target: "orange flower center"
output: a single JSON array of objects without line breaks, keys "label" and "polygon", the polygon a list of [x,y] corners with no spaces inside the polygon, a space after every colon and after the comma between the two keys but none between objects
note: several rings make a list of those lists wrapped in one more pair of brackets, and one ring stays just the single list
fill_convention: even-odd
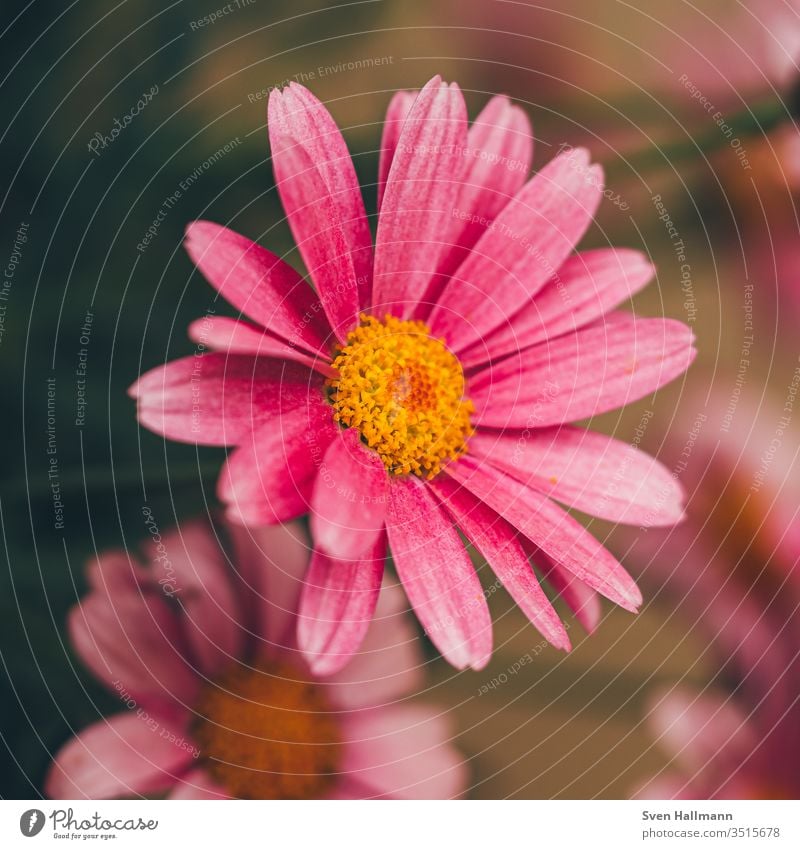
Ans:
[{"label": "orange flower center", "polygon": [[424,322],[401,320],[388,315],[384,320],[362,316],[360,325],[348,335],[346,344],[340,347],[333,363],[338,374],[328,382],[335,420],[345,427],[357,427],[363,442],[378,454],[388,471],[397,475],[414,474],[427,479],[435,477],[447,461],[458,458],[466,452],[468,439],[473,430],[470,419],[474,405],[464,397],[465,381],[460,363],[441,340],[433,338]]},{"label": "orange flower center", "polygon": [[334,783],[342,747],[337,721],[320,687],[304,679],[297,669],[285,664],[262,663],[254,666],[236,664],[203,691],[196,707],[193,737],[212,777],[233,797],[245,799],[309,799],[324,796]]}]

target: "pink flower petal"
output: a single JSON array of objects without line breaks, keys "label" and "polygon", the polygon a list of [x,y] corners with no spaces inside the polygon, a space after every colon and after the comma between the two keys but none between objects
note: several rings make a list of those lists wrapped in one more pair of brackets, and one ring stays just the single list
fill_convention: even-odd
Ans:
[{"label": "pink flower petal", "polygon": [[486,505],[468,491],[447,477],[442,477],[432,482],[432,487],[464,534],[486,559],[505,588],[524,613],[548,641],[558,648],[567,651],[571,648],[570,641],[558,615],[542,589],[514,528]]},{"label": "pink flower petal", "polygon": [[540,343],[577,330],[614,309],[644,287],[653,277],[654,269],[644,254],[634,250],[605,248],[578,253],[569,257],[537,295],[507,322],[503,324],[460,354],[459,358],[465,368],[471,368]]},{"label": "pink flower petal", "polygon": [[92,592],[69,612],[68,629],[73,648],[97,679],[125,699],[131,698],[141,707],[162,707],[190,703],[196,695],[199,685],[198,677],[187,661],[187,644],[174,612],[157,592],[146,588],[131,587],[124,591],[111,594],[99,590]]},{"label": "pink flower petal", "polygon": [[300,253],[315,285],[329,322],[339,341],[343,341],[351,329],[357,324],[360,305],[359,282],[356,275],[344,225],[340,219],[338,206],[318,167],[299,143],[272,130],[270,136],[276,180],[286,214]]},{"label": "pink flower petal", "polygon": [[298,362],[327,376],[331,376],[333,372],[328,358],[309,354],[295,348],[284,341],[265,332],[261,328],[233,318],[207,316],[190,323],[187,336],[194,342],[212,350],[228,353],[267,357]]},{"label": "pink flower petal", "polygon": [[633,580],[611,554],[575,520],[543,494],[515,480],[486,464],[480,465],[468,455],[446,466],[446,473],[499,513],[547,555],[588,585],[627,610],[635,611],[642,602],[642,597]]},{"label": "pink flower petal", "polygon": [[192,745],[185,728],[159,715],[140,715],[126,712],[95,723],[70,740],[57,754],[45,781],[45,794],[52,799],[108,799],[157,793],[171,787],[194,760]]},{"label": "pink flower petal", "polygon": [[434,336],[443,336],[456,353],[479,340],[486,334],[509,320],[545,285],[572,251],[587,229],[598,207],[603,191],[602,173],[598,166],[590,166],[587,151],[572,150],[557,157],[528,182],[503,209],[447,284],[429,318],[429,325]]},{"label": "pink flower petal", "polygon": [[228,518],[246,524],[273,524],[291,519],[308,512],[314,482],[325,452],[337,431],[329,406],[321,393],[311,392],[301,406],[280,410],[283,400],[279,400],[279,415],[249,435],[228,458],[221,474],[218,485],[218,496],[226,505]]},{"label": "pink flower petal", "polygon": [[419,691],[423,682],[423,659],[417,634],[407,613],[408,604],[402,589],[396,584],[389,584],[385,578],[374,614],[366,636],[358,651],[341,671],[323,682],[331,702],[341,710],[348,711],[389,704],[403,697],[410,696]]},{"label": "pink flower petal", "polygon": [[692,346],[694,337],[690,328],[674,320],[637,318],[627,313],[615,313],[596,324],[590,325],[575,333],[530,348],[474,375],[469,382],[469,396],[476,408],[475,423],[488,427],[507,428],[542,427],[585,419],[623,406],[650,394],[686,371],[697,353]]},{"label": "pink flower petal", "polygon": [[194,520],[161,535],[160,544],[152,540],[145,548],[152,565],[155,580],[165,595],[178,600],[181,612],[180,622],[193,658],[205,676],[213,676],[239,657],[244,645],[243,622],[232,585],[226,557],[212,527],[204,521]]},{"label": "pink flower petal", "polygon": [[[363,309],[369,305],[371,290],[372,264],[372,237],[356,173],[346,144],[334,120],[323,104],[306,88],[296,83],[290,83],[284,90],[273,89],[269,97],[268,117],[270,136],[281,135],[291,140],[300,147],[315,166],[331,199],[336,219],[342,229],[358,288],[357,301]],[[284,205],[299,246],[316,236],[302,217],[292,215],[289,206]],[[298,173],[292,170],[298,161],[275,161],[276,170],[284,174],[284,179],[308,180],[311,175]],[[315,187],[310,185],[312,195]]]},{"label": "pink flower petal", "polygon": [[345,724],[347,743],[342,771],[352,780],[369,788],[373,798],[418,799],[457,799],[466,789],[467,774],[463,760],[451,743],[452,733],[444,716],[431,708],[416,704],[360,712],[352,716]]},{"label": "pink flower petal", "polygon": [[416,99],[402,128],[390,169],[379,217],[376,239],[373,302],[373,312],[380,317],[387,313],[403,317],[409,317],[424,300],[442,256],[447,249],[446,237],[449,232],[453,206],[460,185],[459,178],[464,166],[462,153],[466,144],[467,132],[466,106],[457,84],[448,86],[437,76],[427,83]]},{"label": "pink flower petal", "polygon": [[192,260],[209,282],[230,303],[243,313],[291,344],[324,357],[329,353],[325,344],[330,331],[322,318],[318,299],[303,278],[289,265],[273,254],[240,234],[208,221],[195,221],[187,226],[185,247]]},{"label": "pink flower petal", "polygon": [[497,433],[489,431],[477,431],[470,440],[470,450],[478,460],[483,459],[520,481],[537,489],[563,504],[609,521],[648,526],[671,525],[680,521],[683,514],[683,489],[667,468],[635,446],[589,430],[564,426],[559,428],[535,429],[530,431]]},{"label": "pink flower petal", "polygon": [[246,604],[250,631],[261,638],[264,644],[257,644],[251,654],[259,654],[263,651],[274,654],[275,649],[295,648],[296,613],[311,554],[311,542],[304,527],[299,521],[282,525],[259,528],[230,525],[230,531],[235,551],[238,576],[241,583],[243,600]]},{"label": "pink flower petal", "polygon": [[362,558],[349,561],[335,560],[318,550],[314,552],[301,596],[298,620],[298,643],[314,675],[325,676],[334,674],[345,666],[362,643],[374,614],[382,579],[386,549],[385,535],[381,534]]},{"label": "pink flower petal", "polygon": [[599,624],[602,616],[602,607],[599,595],[592,589],[570,572],[531,544],[526,549],[543,576],[570,609],[587,633],[592,634]]},{"label": "pink flower petal", "polygon": [[230,798],[226,791],[212,779],[205,769],[196,769],[186,774],[175,786],[173,790],[169,795],[169,799],[188,800],[199,800],[226,799]]},{"label": "pink flower petal", "polygon": [[419,479],[410,476],[391,479],[389,489],[390,497],[387,518],[387,531],[392,555],[397,571],[409,600],[429,637],[448,661],[458,668],[482,669],[488,662],[492,648],[491,618],[481,584],[457,531],[425,484]]},{"label": "pink flower petal", "polygon": [[379,211],[380,210],[387,180],[403,126],[408,115],[419,93],[418,91],[398,91],[393,96],[388,107],[383,127],[378,172],[377,195]]},{"label": "pink flower petal", "polygon": [[466,166],[452,216],[453,226],[450,237],[452,245],[443,258],[438,270],[443,278],[451,277],[500,211],[504,208],[524,184],[531,167],[533,152],[532,128],[526,114],[502,95],[490,99],[469,129],[465,154]]},{"label": "pink flower petal", "polygon": [[358,559],[373,549],[378,538],[382,537],[388,497],[388,473],[378,455],[364,446],[356,427],[339,431],[326,451],[314,488],[311,503],[311,531],[317,548],[328,555],[342,561]]},{"label": "pink flower petal", "polygon": [[144,427],[175,441],[209,445],[235,445],[248,438],[252,431],[270,420],[281,406],[301,405],[311,390],[321,392],[323,381],[321,376],[296,363],[278,360],[212,353],[205,353],[172,361],[146,372],[128,391],[138,402],[138,419]]}]

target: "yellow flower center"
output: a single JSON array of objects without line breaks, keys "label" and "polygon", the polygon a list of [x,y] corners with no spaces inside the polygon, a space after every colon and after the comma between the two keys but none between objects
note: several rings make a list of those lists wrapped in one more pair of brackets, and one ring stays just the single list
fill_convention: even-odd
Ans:
[{"label": "yellow flower center", "polygon": [[338,375],[329,381],[335,420],[345,427],[357,427],[364,443],[377,452],[388,471],[397,475],[414,474],[429,480],[437,475],[445,462],[463,455],[473,429],[470,420],[474,405],[464,397],[465,381],[460,363],[441,340],[433,338],[424,322],[401,320],[388,315],[384,320],[362,316],[360,325],[347,335],[347,343],[339,348],[333,363]]},{"label": "yellow flower center", "polygon": [[284,664],[264,663],[255,666],[235,665],[203,691],[197,705],[192,734],[210,774],[232,797],[247,799],[308,799],[322,797],[333,785],[342,749],[336,716],[332,714],[320,686],[305,680],[295,668]]}]

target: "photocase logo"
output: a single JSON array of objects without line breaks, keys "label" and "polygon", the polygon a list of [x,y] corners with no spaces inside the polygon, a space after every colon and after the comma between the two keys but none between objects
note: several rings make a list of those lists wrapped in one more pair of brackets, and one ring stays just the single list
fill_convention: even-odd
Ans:
[{"label": "photocase logo", "polygon": [[35,809],[31,809],[24,812],[20,818],[20,829],[22,834],[28,837],[32,837],[38,835],[44,826],[45,822],[45,815],[41,810]]}]

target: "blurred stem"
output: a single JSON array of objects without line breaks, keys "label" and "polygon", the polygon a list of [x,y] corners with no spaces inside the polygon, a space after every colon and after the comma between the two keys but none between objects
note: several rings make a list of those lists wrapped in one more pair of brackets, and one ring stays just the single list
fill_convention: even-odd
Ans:
[{"label": "blurred stem", "polygon": [[787,103],[778,98],[771,98],[760,102],[735,114],[730,118],[718,111],[708,114],[714,125],[701,135],[661,145],[655,145],[620,157],[619,161],[635,172],[639,172],[669,165],[673,166],[688,160],[697,159],[699,153],[706,157],[731,146],[733,141],[738,139],[743,144],[746,139],[755,136],[765,136],[778,127],[792,120]]}]

